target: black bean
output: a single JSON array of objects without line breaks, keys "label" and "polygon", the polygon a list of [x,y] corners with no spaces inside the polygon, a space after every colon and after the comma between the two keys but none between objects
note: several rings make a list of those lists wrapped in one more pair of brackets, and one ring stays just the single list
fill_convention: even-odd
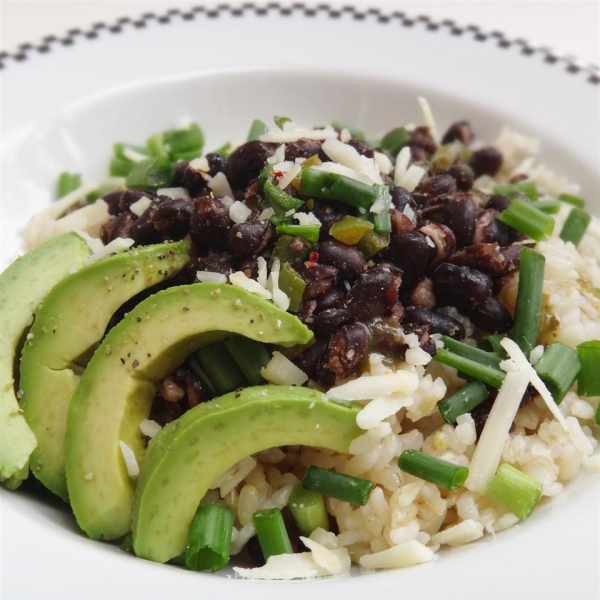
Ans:
[{"label": "black bean", "polygon": [[390,245],[387,254],[390,261],[402,271],[403,277],[407,280],[413,281],[423,275],[431,262],[435,258],[436,252],[435,245],[432,247],[427,241],[427,237],[420,232],[417,231],[398,234],[391,238]]},{"label": "black bean", "polygon": [[315,202],[313,210],[314,215],[318,218],[321,223],[320,232],[320,240],[325,240],[328,236],[330,227],[336,222],[342,219],[347,213],[343,208],[322,202]]},{"label": "black bean", "polygon": [[210,191],[207,186],[210,177],[206,172],[195,169],[189,165],[183,176],[183,186],[188,192],[193,199],[207,193]]},{"label": "black bean", "polygon": [[451,228],[456,238],[457,246],[460,247],[471,244],[475,229],[475,221],[478,211],[475,203],[472,198],[466,195],[453,195],[439,199],[423,210],[423,216],[431,218]]},{"label": "black bean", "polygon": [[297,141],[287,144],[285,150],[285,161],[293,161],[297,158],[308,158],[317,155],[323,160],[324,158],[327,160],[321,148],[321,142],[307,139],[301,139]]},{"label": "black bean", "polygon": [[108,206],[108,213],[113,216],[117,216],[122,212],[119,207],[121,196],[125,193],[121,190],[113,191],[103,195],[101,198]]},{"label": "black bean", "polygon": [[454,264],[462,266],[466,266],[480,271],[491,277],[504,277],[518,270],[520,259],[520,255],[523,245],[519,244],[503,247],[499,247],[497,243],[482,243],[465,247],[460,251],[453,254],[449,261]]},{"label": "black bean", "polygon": [[411,194],[404,188],[400,186],[390,186],[391,203],[398,211],[402,212],[407,204],[415,213],[417,210],[417,204],[415,200]]},{"label": "black bean", "polygon": [[228,246],[230,251],[235,255],[241,257],[246,257],[255,256],[263,250],[273,235],[273,225],[267,220],[259,221],[248,221],[244,223],[237,223],[232,226],[229,232]]},{"label": "black bean", "polygon": [[356,149],[359,154],[364,156],[368,158],[374,158],[374,150],[372,146],[366,142],[357,138],[353,137],[346,143]]},{"label": "black bean", "polygon": [[257,279],[258,275],[258,262],[256,257],[251,257],[241,261],[238,267],[238,270],[243,272],[246,276],[252,279]]},{"label": "black bean", "polygon": [[312,379],[316,379],[317,369],[318,364],[329,342],[329,336],[316,336],[314,339],[314,343],[312,344],[298,356],[291,361]]},{"label": "black bean", "polygon": [[397,317],[388,317],[374,322],[370,326],[372,333],[372,349],[389,356],[394,356],[395,359],[403,360],[405,352],[408,347],[404,337],[405,332]]},{"label": "black bean", "polygon": [[341,307],[343,303],[345,294],[345,290],[340,289],[338,286],[329,290],[320,296],[317,301],[317,305],[315,311],[316,313],[326,310]]},{"label": "black bean", "polygon": [[456,190],[456,182],[453,177],[448,174],[441,174],[425,179],[419,186],[419,193],[434,197],[450,193]]},{"label": "black bean", "polygon": [[309,267],[304,264],[296,269],[306,283],[306,287],[303,296],[303,300],[313,299],[328,291],[336,284],[338,276],[338,270],[332,266],[319,264]]},{"label": "black bean", "polygon": [[225,169],[225,174],[230,185],[233,190],[243,190],[250,182],[258,176],[266,161],[275,151],[277,145],[258,141],[250,141],[240,146],[230,154],[226,162]]},{"label": "black bean", "polygon": [[120,214],[119,216],[104,223],[101,229],[101,238],[104,244],[107,244],[117,238],[131,238],[131,229],[137,217],[130,212],[127,211]]},{"label": "black bean", "polygon": [[456,237],[450,228],[442,224],[433,222],[429,222],[419,228],[419,231],[430,238],[435,245],[436,256],[431,263],[431,267],[435,267],[448,259],[454,252],[456,248]]},{"label": "black bean", "polygon": [[459,321],[448,316],[442,313],[436,312],[415,306],[408,306],[405,310],[405,315],[403,321],[403,325],[406,323],[412,323],[421,326],[428,326],[429,333],[436,333],[448,336],[460,340],[465,338],[465,330],[463,325]]},{"label": "black bean", "polygon": [[445,172],[454,179],[456,183],[456,188],[460,191],[468,191],[472,188],[475,177],[472,169],[467,165],[458,164],[452,165]]},{"label": "black bean", "polygon": [[410,290],[406,294],[406,304],[427,309],[433,309],[436,304],[436,300],[433,282],[430,278],[424,277]]},{"label": "black bean", "polygon": [[379,265],[362,274],[346,295],[345,304],[353,318],[360,321],[368,322],[375,318],[384,316],[396,304],[398,297],[398,290],[402,281],[400,271],[394,267]]},{"label": "black bean", "polygon": [[357,371],[367,351],[369,343],[369,331],[363,323],[346,324],[331,337],[326,349],[319,362],[317,369],[317,381],[326,386],[332,386],[353,374]]},{"label": "black bean", "polygon": [[182,239],[189,232],[191,215],[193,214],[193,204],[191,201],[182,199],[172,199],[162,202],[154,212],[152,219],[154,226],[157,231],[161,232],[165,239],[178,240]]},{"label": "black bean", "polygon": [[213,153],[209,153],[205,155],[209,165],[209,173],[211,177],[214,177],[218,172],[224,172],[226,163],[226,158],[219,154]]},{"label": "black bean", "polygon": [[438,303],[464,309],[483,305],[492,293],[492,281],[488,276],[477,270],[448,263],[443,263],[437,268],[432,277]]},{"label": "black bean", "polygon": [[490,196],[486,205],[486,208],[491,208],[501,212],[510,206],[514,199],[508,196],[498,194]]},{"label": "black bean", "polygon": [[502,154],[496,148],[489,146],[477,150],[473,153],[469,162],[469,165],[477,178],[483,175],[495,176],[502,166],[503,158]]},{"label": "black bean", "polygon": [[392,226],[392,231],[394,235],[410,232],[414,231],[417,219],[416,215],[411,219],[406,213],[399,211],[395,209],[390,209],[390,215]]},{"label": "black bean", "polygon": [[432,356],[435,356],[437,349],[434,339],[430,335],[430,325],[419,325],[415,323],[407,322],[402,324],[406,334],[415,334],[418,338],[420,348]]},{"label": "black bean", "polygon": [[350,314],[348,310],[344,308],[332,308],[320,312],[314,315],[313,320],[313,329],[317,335],[328,335],[333,333],[350,318]]},{"label": "black bean", "polygon": [[210,251],[205,255],[200,257],[196,260],[194,272],[199,271],[205,271],[219,273],[228,276],[234,272],[233,259],[230,254],[223,252],[218,252]]},{"label": "black bean", "polygon": [[317,250],[320,262],[334,267],[339,270],[341,278],[355,278],[362,274],[366,268],[366,260],[363,255],[358,249],[354,247],[335,240],[328,240],[319,244]]},{"label": "black bean", "polygon": [[506,333],[513,327],[513,319],[510,313],[501,301],[495,295],[490,295],[482,305],[466,307],[464,309],[465,313],[476,326],[490,333]]},{"label": "black bean", "polygon": [[411,132],[408,145],[410,146],[414,161],[428,160],[431,155],[435,153],[437,146],[430,133],[428,127],[417,127]]},{"label": "black bean", "polygon": [[308,300],[303,300],[300,305],[297,315],[299,319],[310,327],[312,327],[312,323],[314,322],[314,313],[317,306],[317,301],[314,299],[310,299]]},{"label": "black bean", "polygon": [[184,179],[186,171],[189,165],[189,161],[179,160],[173,164],[173,179],[171,185],[174,187],[185,187],[184,183]]},{"label": "black bean", "polygon": [[502,245],[508,244],[509,240],[508,230],[505,224],[498,220],[499,212],[491,208],[482,210],[478,214],[475,223],[475,230],[473,240],[473,244],[484,243],[489,243],[496,242]]},{"label": "black bean", "polygon": [[156,201],[157,199],[156,195],[151,192],[147,190],[130,189],[123,192],[119,201],[119,211],[121,212],[129,210],[130,206],[138,201],[143,198],[149,198]]},{"label": "black bean", "polygon": [[448,129],[442,138],[441,143],[444,144],[448,144],[458,140],[465,145],[468,145],[473,140],[474,136],[470,123],[467,121],[459,121],[452,124]]},{"label": "black bean", "polygon": [[160,234],[156,229],[153,220],[155,212],[162,201],[159,199],[158,201],[154,201],[133,224],[130,230],[130,237],[135,240],[136,244],[150,244],[159,242],[162,238]]},{"label": "black bean", "polygon": [[193,241],[199,248],[207,250],[224,250],[227,246],[228,237],[229,231],[233,223],[229,216],[229,209],[218,199],[205,197],[197,199],[194,203],[194,213],[191,219],[190,235]]}]

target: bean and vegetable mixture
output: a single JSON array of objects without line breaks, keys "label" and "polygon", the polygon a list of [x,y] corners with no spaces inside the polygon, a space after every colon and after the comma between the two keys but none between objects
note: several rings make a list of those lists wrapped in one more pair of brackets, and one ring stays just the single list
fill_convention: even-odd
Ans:
[{"label": "bean and vegetable mixture", "polygon": [[[204,153],[204,132],[195,122],[151,136],[143,145],[115,143],[107,180],[87,189],[78,174],[62,173],[57,187],[61,211],[31,222],[27,238],[33,246],[69,229],[86,229],[101,264],[132,254],[136,259],[132,282],[139,271],[140,249],[161,247],[155,280],[130,291],[106,323],[108,336],[73,354],[73,363],[88,365],[70,403],[66,433],[66,482],[61,461],[58,484],[45,481],[45,461],[32,454],[31,471],[50,489],[70,501],[80,526],[93,538],[125,540],[122,547],[148,559],[183,564],[187,569],[217,571],[243,550],[260,568],[234,567],[239,575],[256,578],[297,578],[348,572],[352,561],[366,568],[402,567],[429,561],[440,546],[463,544],[507,528],[530,515],[543,496],[554,496],[581,468],[598,469],[597,442],[600,419],[600,287],[599,220],[587,213],[577,188],[536,162],[537,143],[505,128],[494,145],[482,144],[468,121],[456,121],[440,137],[426,100],[420,99],[426,125],[396,126],[376,141],[340,122],[306,129],[286,117],[274,116],[274,127],[255,119],[245,142]],[[120,351],[121,365],[152,381],[136,439],[118,438],[133,500],[123,501],[123,527],[91,523],[81,482],[91,488],[99,478],[91,465],[79,475],[71,451],[92,452],[92,445],[76,446],[86,399],[112,392],[95,374]],[[175,335],[162,299],[184,291],[177,319],[193,318],[195,289],[206,290],[206,321],[215,320],[209,298],[217,299],[224,312],[254,306],[243,324],[217,325],[224,335],[190,321]],[[182,450],[226,424],[207,425],[212,418],[248,409],[221,451],[232,459],[219,470]],[[177,489],[194,488],[180,516],[158,514],[170,498],[153,499],[158,483],[182,469]],[[152,317],[165,323],[146,339],[161,338],[141,360],[131,339],[143,346],[145,334],[129,333]],[[265,415],[282,410],[287,424],[262,421],[260,405],[272,402]],[[25,417],[36,432],[29,414],[32,391],[21,385]],[[182,360],[152,357],[160,345]],[[249,441],[239,451],[233,439],[247,429]],[[174,257],[176,244],[185,254],[179,265]],[[87,227],[73,219],[89,212]],[[25,371],[30,335],[22,357]]]}]

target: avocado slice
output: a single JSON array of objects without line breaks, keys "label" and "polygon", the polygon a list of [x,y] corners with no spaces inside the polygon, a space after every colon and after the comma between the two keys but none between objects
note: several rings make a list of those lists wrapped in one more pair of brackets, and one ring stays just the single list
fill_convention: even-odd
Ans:
[{"label": "avocado slice", "polygon": [[31,322],[35,312],[44,298],[55,284],[71,272],[84,266],[86,258],[91,254],[91,250],[83,238],[75,233],[68,233],[56,237],[21,257],[6,269],[0,276],[0,481],[13,479],[5,484],[11,489],[18,487],[19,481],[27,477],[27,462],[36,444],[35,436],[25,421],[14,390],[14,373],[15,355],[24,331]]},{"label": "avocado slice", "polygon": [[222,396],[212,401],[196,406],[177,420],[165,426],[149,444],[140,473],[134,501],[133,524],[133,540],[136,556],[163,563],[182,553],[186,547],[188,531],[198,505],[212,483],[221,475],[244,457],[275,446],[296,444],[320,447],[346,453],[352,440],[363,433],[356,423],[356,416],[362,407],[358,405],[345,406],[328,400],[323,393],[307,388],[286,386],[267,385],[248,388]]},{"label": "avocado slice", "polygon": [[134,484],[128,476],[119,445],[121,440],[131,448],[140,464],[145,450],[143,437],[139,428],[140,422],[148,417],[158,382],[180,365],[188,355],[207,344],[222,340],[234,333],[256,340],[285,346],[308,343],[313,334],[296,317],[277,308],[269,302],[231,285],[201,283],[172,288],[159,292],[141,303],[110,331],[92,357],[73,395],[69,409],[65,449],[67,482],[70,502],[79,525],[92,539],[113,539],[125,535],[130,528]]},{"label": "avocado slice", "polygon": [[26,420],[36,437],[38,444],[31,456],[31,472],[51,491],[67,501],[68,497],[64,461],[64,440],[67,423],[67,413],[72,394],[79,380],[79,374],[83,369],[80,358],[89,353],[101,339],[112,316],[125,302],[140,292],[178,273],[188,261],[189,242],[177,242],[136,248],[128,252],[107,257],[67,277],[54,287],[45,299],[37,314],[22,352],[20,371],[20,387],[23,393],[21,405]]}]

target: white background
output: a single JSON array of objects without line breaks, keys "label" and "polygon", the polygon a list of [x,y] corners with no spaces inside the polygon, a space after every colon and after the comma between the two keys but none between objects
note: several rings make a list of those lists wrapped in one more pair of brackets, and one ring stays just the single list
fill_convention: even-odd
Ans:
[{"label": "white background", "polygon": [[[524,38],[534,45],[551,47],[560,52],[574,55],[587,62],[600,63],[600,2],[596,0],[566,0],[550,2],[545,0],[518,1],[514,0],[479,0],[465,1],[443,0],[433,1],[427,0],[402,2],[397,0],[329,0],[329,4],[351,4],[362,7],[380,7],[390,11],[400,10],[412,15],[426,14],[438,20],[451,19],[462,25],[475,24],[486,30],[499,30],[514,38]],[[136,16],[148,11],[159,12],[172,8],[184,9],[201,4],[214,6],[216,2],[187,2],[183,0],[106,0],[102,1],[86,0],[0,0],[0,50],[13,51],[21,44],[27,42],[36,43],[45,35],[63,33],[72,28],[84,28],[97,21],[109,22],[124,16]],[[228,5],[241,4],[240,0],[229,0]]]}]

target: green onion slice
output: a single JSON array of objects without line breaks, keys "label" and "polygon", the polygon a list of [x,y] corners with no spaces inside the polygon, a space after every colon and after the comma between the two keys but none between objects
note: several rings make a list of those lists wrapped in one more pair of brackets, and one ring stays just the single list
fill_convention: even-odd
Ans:
[{"label": "green onion slice", "polygon": [[588,397],[600,395],[600,339],[581,343],[577,348],[577,352],[581,361],[581,368],[578,374],[578,393],[582,396]]},{"label": "green onion slice", "polygon": [[573,208],[570,212],[564,224],[559,236],[563,241],[572,243],[577,247],[584,235],[591,221],[591,215],[579,208]]},{"label": "green onion slice", "polygon": [[451,491],[455,491],[463,485],[467,478],[469,472],[468,468],[453,464],[438,458],[416,450],[409,449],[402,452],[398,460],[398,465],[400,469],[415,476]]},{"label": "green onion slice", "polygon": [[276,227],[277,234],[285,234],[293,236],[299,236],[304,238],[313,243],[318,241],[320,233],[320,227],[317,225],[307,225],[285,224],[281,224]]},{"label": "green onion slice", "polygon": [[62,172],[59,176],[57,184],[57,197],[58,199],[62,198],[77,189],[81,186],[81,175],[77,173]]},{"label": "green onion slice", "polygon": [[536,241],[540,241],[552,234],[554,227],[554,219],[550,216],[535,207],[535,203],[527,203],[517,197],[505,210],[500,213],[499,220],[519,231],[530,238]]},{"label": "green onion slice", "polygon": [[517,197],[521,194],[525,195],[533,202],[537,201],[539,197],[539,193],[535,184],[533,181],[524,181],[519,183],[497,186],[493,189],[494,194],[500,194],[512,197]]},{"label": "green onion slice", "polygon": [[470,412],[489,397],[489,392],[485,385],[479,381],[471,381],[458,391],[438,404],[438,408],[445,421],[453,425],[459,416]]},{"label": "green onion slice", "polygon": [[203,347],[194,354],[200,365],[209,376],[218,394],[221,395],[246,386],[247,382],[242,372],[233,359],[228,350],[225,342],[220,342]]},{"label": "green onion slice", "polygon": [[410,139],[410,134],[405,127],[400,127],[392,130],[383,137],[380,143],[380,147],[385,150],[391,155],[395,157],[399,153],[401,149],[409,143]]},{"label": "green onion slice", "polygon": [[505,378],[506,373],[496,368],[488,366],[476,361],[451,352],[444,348],[439,348],[434,358],[437,361],[452,367],[468,376],[498,389],[500,388]]},{"label": "green onion slice", "polygon": [[303,478],[302,485],[305,489],[357,505],[364,506],[367,502],[372,491],[375,486],[374,482],[365,479],[344,474],[333,470],[325,469],[311,465]]},{"label": "green onion slice", "polygon": [[261,374],[261,370],[268,364],[271,359],[271,354],[265,345],[261,343],[242,336],[233,336],[225,341],[226,347],[232,357],[250,385],[260,385],[265,381]]},{"label": "green onion slice", "polygon": [[234,519],[233,513],[222,505],[214,503],[199,507],[192,521],[189,532],[188,541],[185,557],[185,565],[187,569],[197,571],[206,571],[215,572],[221,569],[229,562],[231,541]]},{"label": "green onion slice", "polygon": [[485,490],[485,494],[521,519],[525,519],[530,516],[540,499],[543,488],[542,484],[505,462],[499,468],[497,472],[488,482]]},{"label": "green onion slice", "polygon": [[570,347],[560,342],[554,342],[547,347],[544,353],[534,367],[537,373],[547,386],[553,397],[554,401],[558,404],[562,401],[576,379],[581,367],[581,363],[577,351]]},{"label": "green onion slice", "polygon": [[[486,366],[499,369],[499,365],[503,358],[495,354],[483,350],[465,343],[456,340],[447,336],[442,336],[441,340],[442,340],[446,349],[458,355],[475,361]],[[502,335],[502,339],[506,336]]]},{"label": "green onion slice", "polygon": [[585,205],[585,201],[578,197],[568,194],[562,194],[558,196],[558,200],[572,205],[578,208],[582,209]]},{"label": "green onion slice", "polygon": [[284,522],[281,510],[275,508],[258,511],[253,516],[253,520],[260,545],[265,561],[271,556],[281,554],[292,554],[293,552],[290,541]]},{"label": "green onion slice", "polygon": [[288,504],[296,525],[300,533],[305,536],[309,536],[315,529],[320,528],[325,530],[329,530],[329,519],[323,496],[318,493],[305,489],[301,484],[295,487],[290,496]]},{"label": "green onion slice", "polygon": [[247,138],[247,141],[254,141],[258,140],[260,136],[268,132],[268,128],[266,124],[262,121],[257,119],[252,122]]},{"label": "green onion slice", "polygon": [[313,168],[306,168],[302,170],[299,191],[302,196],[307,197],[334,200],[350,206],[366,208],[370,207],[377,198],[379,191],[375,185],[369,185],[339,174],[320,170]]},{"label": "green onion slice", "polygon": [[126,178],[126,185],[131,188],[135,187],[153,189],[168,187],[173,178],[173,169],[170,159],[166,156],[160,156],[155,158],[151,158],[135,163]]}]

